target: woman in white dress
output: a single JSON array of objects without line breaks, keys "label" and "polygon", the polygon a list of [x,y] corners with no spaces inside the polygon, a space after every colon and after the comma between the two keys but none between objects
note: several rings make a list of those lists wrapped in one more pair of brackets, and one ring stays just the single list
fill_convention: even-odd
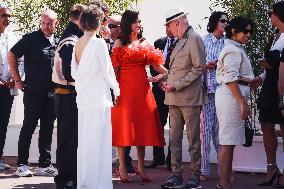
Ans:
[{"label": "woman in white dress", "polygon": [[73,51],[72,70],[72,75],[76,82],[75,86],[77,91],[78,121],[78,127],[77,176],[78,180],[77,189],[113,189],[112,178],[112,139],[111,116],[111,106],[113,105],[110,88],[113,90],[115,96],[119,96],[120,91],[118,82],[117,82],[108,52],[107,46],[104,40],[95,36],[101,23],[103,16],[103,12],[99,9],[90,6],[82,12],[80,20],[80,26],[84,31],[84,35],[76,43]]},{"label": "woman in white dress", "polygon": [[236,145],[243,145],[245,142],[245,121],[250,114],[250,111],[247,102],[250,92],[249,84],[254,80],[254,77],[251,64],[245,52],[244,45],[248,43],[253,29],[253,24],[249,19],[242,17],[236,17],[229,22],[226,28],[226,35],[228,39],[225,40],[225,46],[221,51],[217,65],[216,78],[219,85],[216,91],[215,99],[217,115],[219,122],[219,139],[221,147],[220,156],[220,185],[217,185],[217,188],[223,189],[232,189],[231,183],[232,163],[234,149]]}]

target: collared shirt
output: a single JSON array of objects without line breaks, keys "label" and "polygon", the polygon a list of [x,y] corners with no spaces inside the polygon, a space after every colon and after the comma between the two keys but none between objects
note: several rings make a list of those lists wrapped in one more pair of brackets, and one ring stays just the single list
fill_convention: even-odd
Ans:
[{"label": "collared shirt", "polygon": [[[211,32],[204,37],[204,41],[206,52],[206,64],[208,64],[210,62],[218,60],[218,58],[222,49],[224,48],[224,42],[225,38],[223,36],[221,39],[217,39]],[[216,70],[214,69],[210,69],[212,70],[207,69],[205,74],[204,75],[204,83],[207,93],[215,93],[218,85],[216,79]]]},{"label": "collared shirt", "polygon": [[11,52],[18,58],[25,56],[24,60],[25,80],[26,89],[41,94],[46,94],[50,92],[53,88],[52,77],[52,70],[54,59],[54,54],[55,48],[60,38],[55,37],[52,45],[50,42],[44,35],[41,30],[38,30],[27,34],[11,48]]},{"label": "collared shirt", "polygon": [[235,81],[242,80],[246,81],[254,79],[254,76],[251,63],[246,53],[243,45],[233,40],[227,39],[225,41],[225,45],[220,54],[217,66],[216,75],[217,82],[220,84],[224,84]]}]

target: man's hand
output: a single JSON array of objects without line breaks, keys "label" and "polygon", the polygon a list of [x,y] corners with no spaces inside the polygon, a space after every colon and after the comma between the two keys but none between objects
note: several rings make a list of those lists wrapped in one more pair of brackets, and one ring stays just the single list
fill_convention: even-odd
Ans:
[{"label": "man's hand", "polygon": [[259,77],[257,77],[250,82],[249,87],[254,90],[255,90],[260,86],[261,86],[263,82],[261,78],[262,77],[257,76]]},{"label": "man's hand", "polygon": [[10,80],[6,82],[7,87],[10,89],[14,88],[15,87],[15,83],[14,79],[10,79]]},{"label": "man's hand", "polygon": [[148,81],[151,82],[159,82],[163,80],[164,74],[160,74],[154,77],[148,77]]},{"label": "man's hand", "polygon": [[15,86],[16,88],[22,90],[20,91],[24,91],[25,85],[23,81],[21,80],[16,82],[15,81]]},{"label": "man's hand", "polygon": [[166,82],[162,82],[162,90],[169,93],[170,92],[172,92],[176,90],[177,89],[173,86],[172,86]]}]

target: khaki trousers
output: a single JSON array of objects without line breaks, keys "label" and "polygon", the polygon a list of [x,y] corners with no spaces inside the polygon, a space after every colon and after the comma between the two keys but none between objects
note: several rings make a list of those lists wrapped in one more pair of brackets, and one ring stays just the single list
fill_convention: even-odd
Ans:
[{"label": "khaki trousers", "polygon": [[189,146],[189,154],[191,158],[190,169],[191,173],[197,176],[201,175],[201,153],[200,130],[200,118],[201,106],[169,106],[170,124],[170,145],[172,153],[171,157],[171,161],[172,173],[175,175],[182,175],[182,142],[184,127],[186,124],[186,129]]}]

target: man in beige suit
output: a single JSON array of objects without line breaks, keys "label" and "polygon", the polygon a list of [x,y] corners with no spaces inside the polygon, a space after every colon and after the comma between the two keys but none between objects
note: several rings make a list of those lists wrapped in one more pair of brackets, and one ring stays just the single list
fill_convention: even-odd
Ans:
[{"label": "man in beige suit", "polygon": [[169,71],[167,74],[155,76],[151,81],[161,81],[161,87],[166,92],[165,99],[165,104],[169,105],[170,125],[170,142],[172,153],[171,159],[172,174],[162,186],[162,188],[183,188],[182,167],[182,141],[184,126],[186,124],[187,135],[189,146],[189,152],[191,159],[191,167],[192,175],[186,188],[201,188],[199,177],[201,173],[201,154],[200,131],[200,115],[201,107],[207,100],[202,83],[202,75],[205,70],[205,49],[203,41],[199,35],[195,33],[193,29],[189,24],[186,16],[187,14],[180,8],[176,8],[168,11],[166,22],[174,36],[179,38],[179,41],[175,47],[170,58]]}]

